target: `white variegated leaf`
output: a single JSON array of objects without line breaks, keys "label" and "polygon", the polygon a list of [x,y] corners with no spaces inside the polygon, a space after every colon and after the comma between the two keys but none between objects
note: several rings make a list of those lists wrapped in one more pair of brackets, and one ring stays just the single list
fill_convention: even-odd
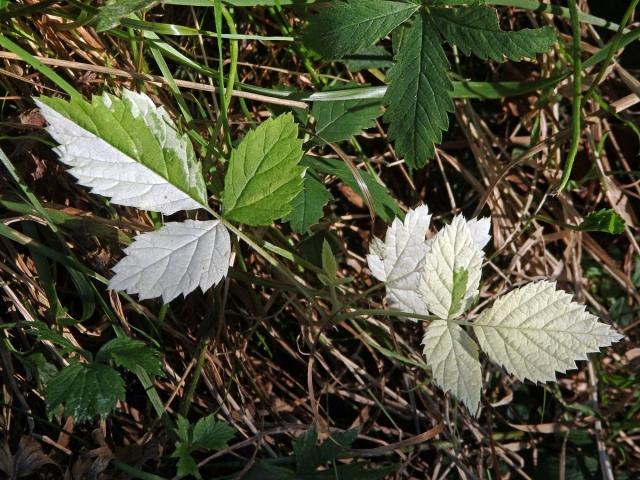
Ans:
[{"label": "white variegated leaf", "polygon": [[478,247],[478,248],[483,249],[487,245],[491,238],[489,232],[491,224],[490,218],[486,217],[486,218],[477,219],[475,218],[468,221],[467,225],[470,231],[471,236],[474,242]]},{"label": "white variegated leaf", "polygon": [[445,392],[449,391],[468,408],[471,413],[475,414],[479,407],[482,384],[481,364],[478,358],[478,346],[464,330],[457,324],[443,320],[435,320],[430,323],[423,340],[424,352],[428,363],[431,367],[436,382]]},{"label": "white variegated leaf", "polygon": [[116,274],[109,283],[109,288],[134,294],[138,294],[140,299],[161,297],[166,304],[181,294],[185,296],[199,286],[203,292],[219,282],[226,274],[228,270],[231,250],[229,233],[225,227],[217,221],[188,221],[168,223],[158,230],[135,237],[133,243],[124,250],[127,256],[112,268]]},{"label": "white variegated leaf", "polygon": [[408,212],[403,222],[396,218],[386,232],[385,242],[375,238],[371,244],[370,253],[367,257],[368,264],[375,278],[385,283],[389,308],[424,315],[428,314],[426,306],[418,290],[422,262],[428,250],[425,236],[430,224],[431,215],[429,215],[427,206],[421,206]]},{"label": "white variegated leaf", "polygon": [[[462,312],[478,293],[482,265],[483,253],[474,239],[466,221],[463,216],[459,215],[453,219],[451,224],[444,227],[430,242],[431,249],[425,256],[419,289],[429,311],[440,318],[445,319],[454,318]],[[454,297],[454,279],[456,272],[467,271],[466,285],[461,293],[461,297],[458,302]]]},{"label": "white variegated leaf", "polygon": [[534,382],[545,382],[555,380],[555,372],[564,372],[570,369],[576,369],[576,360],[586,360],[588,352],[596,352],[601,348],[620,340],[622,336],[608,325],[598,322],[597,318],[586,311],[585,306],[572,302],[572,296],[556,289],[555,282],[541,281],[517,289],[505,295],[496,301],[492,307],[484,311],[473,323],[473,329],[481,348],[491,359],[521,380],[529,379]]},{"label": "white variegated leaf", "polygon": [[203,177],[190,141],[185,135],[178,135],[175,125],[162,107],[157,108],[146,95],[125,90],[121,98],[105,94],[101,97],[94,97],[91,103],[75,97],[68,102],[57,98],[41,98],[35,100],[48,124],[46,130],[59,145],[54,149],[62,162],[71,167],[69,171],[81,185],[91,188],[91,192],[111,198],[113,203],[169,214],[182,210],[205,208],[207,196]]}]

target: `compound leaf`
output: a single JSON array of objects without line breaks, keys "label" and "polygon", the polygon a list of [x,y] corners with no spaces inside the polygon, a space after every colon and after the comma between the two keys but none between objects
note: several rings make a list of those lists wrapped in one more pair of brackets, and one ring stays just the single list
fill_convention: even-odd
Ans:
[{"label": "compound leaf", "polygon": [[430,8],[430,13],[434,20],[434,24],[449,43],[456,46],[466,55],[472,53],[482,59],[492,59],[501,63],[506,58],[517,61],[523,58],[534,58],[536,54],[548,51],[556,41],[556,36],[554,31],[550,26],[538,29],[525,29],[518,31],[501,31],[499,24],[496,10],[489,7],[474,6],[459,8]]},{"label": "compound leaf", "polygon": [[109,281],[109,288],[139,295],[140,300],[160,296],[166,304],[181,294],[186,295],[199,286],[203,292],[219,282],[227,274],[231,249],[228,231],[219,221],[198,221],[188,220],[184,222],[174,222],[168,223],[158,230],[135,237],[133,243],[123,251],[128,255],[114,266],[113,271],[117,274]]},{"label": "compound leaf", "polygon": [[366,256],[368,264],[374,277],[386,284],[387,301],[390,308],[424,315],[428,315],[428,309],[421,293],[418,288],[425,256],[430,248],[425,237],[430,224],[431,217],[427,206],[423,205],[407,213],[404,222],[396,218],[387,230],[384,242],[379,239],[375,238],[370,247],[370,254]]},{"label": "compound leaf", "polygon": [[43,392],[48,413],[59,405],[63,405],[65,414],[73,417],[79,422],[91,419],[97,415],[105,417],[114,410],[117,401],[124,399],[125,391],[124,382],[118,372],[106,365],[95,363],[88,364],[80,363],[74,363],[60,370],[46,385]]},{"label": "compound leaf", "polygon": [[323,207],[332,199],[331,195],[320,181],[319,181],[308,172],[304,176],[302,190],[293,200],[291,213],[284,219],[289,222],[292,230],[298,233],[307,233],[312,225],[316,224],[323,215]]},{"label": "compound leaf", "polygon": [[298,165],[302,155],[302,140],[298,140],[298,129],[292,114],[288,113],[273,119],[268,119],[246,135],[240,144],[232,152],[222,194],[225,217],[249,225],[266,225],[289,214],[292,209],[292,200],[302,191],[302,177],[304,169]]},{"label": "compound leaf", "polygon": [[146,95],[125,90],[121,99],[105,93],[102,97],[94,96],[91,103],[75,97],[68,102],[61,99],[41,97],[35,100],[48,124],[47,131],[59,145],[54,151],[59,155],[60,161],[71,167],[69,171],[81,185],[91,188],[91,192],[111,198],[113,203],[169,214],[182,210],[203,208],[208,204],[204,180],[191,143],[186,135],[179,135],[173,122],[162,107],[156,107]]},{"label": "compound leaf", "polygon": [[449,65],[441,45],[441,40],[430,17],[424,11],[414,19],[413,23],[403,36],[402,43],[395,56],[396,64],[388,71],[387,78],[390,84],[385,95],[385,102],[389,105],[383,119],[389,123],[388,136],[394,140],[397,153],[404,158],[407,165],[413,169],[423,166],[429,158],[435,154],[435,143],[442,141],[442,133],[449,126],[448,113],[453,111],[453,102],[450,96],[453,88],[448,76]]},{"label": "compound leaf", "polygon": [[135,372],[138,366],[151,375],[162,376],[162,365],[159,356],[159,352],[153,348],[149,348],[144,342],[125,337],[119,337],[109,341],[102,346],[96,355],[96,361],[104,363],[110,359],[114,361],[116,365]]},{"label": "compound leaf", "polygon": [[[431,250],[425,255],[424,265],[419,288],[430,312],[442,319],[456,318],[468,305],[477,294],[480,280],[483,252],[474,241],[467,223],[463,216],[459,215],[453,219],[452,223],[439,231],[431,241]],[[459,289],[459,283],[461,279],[466,280],[463,294],[454,291]],[[462,270],[467,271],[466,275],[459,274]]]},{"label": "compound leaf", "polygon": [[424,351],[427,361],[431,368],[436,382],[445,392],[450,391],[458,399],[464,403],[472,414],[476,413],[479,407],[482,384],[481,364],[478,358],[478,346],[464,330],[458,324],[441,320],[435,320],[430,323],[423,339]]},{"label": "compound leaf", "polygon": [[328,8],[324,8],[316,15],[311,18],[310,26],[305,35],[305,43],[326,58],[337,59],[350,54],[354,54],[372,45],[379,39],[384,37],[412,16],[418,10],[419,5],[395,1],[377,0],[341,0],[332,3]]},{"label": "compound leaf", "polygon": [[494,361],[521,380],[529,379],[534,382],[545,382],[555,380],[555,372],[563,372],[576,368],[576,360],[586,360],[588,352],[594,352],[619,340],[624,337],[607,325],[599,322],[597,318],[586,311],[585,306],[571,301],[571,295],[556,289],[555,282],[541,281],[526,285],[511,292],[498,299],[491,308],[485,310],[473,323],[473,329],[481,348]]}]

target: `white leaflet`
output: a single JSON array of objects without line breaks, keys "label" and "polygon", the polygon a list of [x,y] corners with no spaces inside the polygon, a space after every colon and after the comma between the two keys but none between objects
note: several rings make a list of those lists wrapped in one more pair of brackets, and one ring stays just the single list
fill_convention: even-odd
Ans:
[{"label": "white leaflet", "polygon": [[457,324],[442,320],[435,320],[430,323],[428,327],[422,343],[427,361],[431,367],[436,382],[445,392],[450,391],[458,399],[464,403],[472,414],[476,413],[479,407],[482,384],[481,364],[478,359],[478,346],[465,331]]},{"label": "white leaflet", "polygon": [[[76,177],[80,184],[90,188],[93,193],[109,197],[114,203],[169,214],[182,210],[204,208],[201,204],[149,168],[126,155],[102,139],[73,122],[41,101],[35,101],[48,124],[46,130],[59,145],[54,150],[59,156],[61,161],[71,167],[68,171]],[[165,144],[170,145],[177,136],[166,131],[164,139]],[[108,106],[110,100],[102,100]],[[162,113],[157,114],[162,118]]]},{"label": "white leaflet", "polygon": [[[464,216],[458,215],[432,239],[430,251],[426,254],[419,289],[430,312],[442,319],[454,318],[460,314],[478,293],[483,253],[474,240]],[[458,302],[458,308],[454,308],[452,296],[454,283],[454,273],[462,269],[467,270],[468,276],[461,302]]]},{"label": "white leaflet", "polygon": [[541,281],[517,289],[498,299],[491,308],[484,311],[473,323],[473,328],[481,347],[493,361],[503,366],[506,370],[522,380],[529,379],[535,382],[543,382],[555,380],[555,371],[562,372],[576,368],[575,360],[587,360],[587,352],[594,352],[619,340],[623,337],[609,326],[599,322],[597,318],[586,311],[585,306],[571,301],[571,295],[556,289],[555,282]]},{"label": "white leaflet", "polygon": [[480,249],[484,249],[484,248],[490,240],[491,236],[489,232],[491,226],[491,222],[489,217],[485,217],[480,219],[474,218],[467,222],[467,226],[469,229],[471,236],[473,240]]},{"label": "white leaflet", "polygon": [[367,261],[372,273],[377,279],[386,283],[387,300],[390,308],[424,315],[428,314],[426,306],[418,290],[422,262],[428,250],[425,236],[429,226],[431,217],[428,212],[428,207],[424,205],[408,212],[403,222],[396,218],[386,232],[385,242],[375,238],[371,244]]},{"label": "white leaflet", "polygon": [[135,237],[133,243],[123,251],[128,255],[112,268],[116,274],[109,283],[109,288],[139,295],[140,300],[161,296],[165,304],[181,294],[186,295],[199,286],[203,292],[221,280],[228,272],[231,248],[228,230],[218,221],[198,221],[188,220],[180,223],[174,222],[165,224],[161,229]]}]

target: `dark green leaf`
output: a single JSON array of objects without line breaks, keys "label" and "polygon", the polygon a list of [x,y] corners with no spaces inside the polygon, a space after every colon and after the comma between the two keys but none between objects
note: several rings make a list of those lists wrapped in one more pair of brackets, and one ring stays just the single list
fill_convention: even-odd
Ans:
[{"label": "dark green leaf", "polygon": [[382,114],[380,101],[374,100],[351,100],[347,101],[325,102],[314,102],[313,106],[312,113],[316,120],[316,125],[315,132],[320,141],[325,141],[331,143],[346,140],[359,133],[363,130],[375,126],[374,119],[378,117]]},{"label": "dark green leaf", "polygon": [[[403,213],[394,199],[390,196],[385,187],[378,182],[369,172],[360,171],[360,175],[367,186],[373,200],[376,212],[383,220],[388,221],[395,217],[403,217]],[[335,159],[305,156],[303,160],[303,164],[323,173],[337,176],[341,180],[356,192],[361,192],[360,188],[352,173],[346,165],[342,161]]]},{"label": "dark green leaf", "polygon": [[342,57],[342,60],[351,72],[355,72],[367,69],[378,68],[390,68],[393,64],[393,57],[387,50],[382,47],[377,46],[373,46],[361,50],[353,54]]},{"label": "dark green leaf", "polygon": [[228,446],[228,442],[232,439],[236,432],[234,428],[225,422],[216,420],[212,414],[198,420],[193,429],[192,446],[194,449],[213,450],[220,450]]},{"label": "dark green leaf", "polygon": [[43,391],[48,412],[63,404],[65,415],[74,417],[77,422],[81,422],[92,419],[97,415],[104,418],[115,409],[116,401],[124,399],[125,392],[124,383],[118,372],[105,365],[97,363],[88,364],[76,363],[64,368],[53,377],[46,385]]},{"label": "dark green leaf", "polygon": [[578,230],[583,231],[595,231],[604,232],[612,234],[619,234],[624,233],[625,223],[621,216],[616,213],[613,209],[602,209],[589,214],[578,227]]},{"label": "dark green leaf", "polygon": [[449,126],[448,113],[453,111],[453,102],[450,95],[453,87],[448,77],[449,64],[440,43],[440,38],[430,17],[422,12],[413,22],[403,39],[402,45],[396,56],[396,64],[388,73],[389,86],[384,99],[389,106],[384,116],[385,121],[389,122],[389,137],[395,141],[396,151],[412,169],[422,167],[435,153],[435,143],[442,141],[442,133]]},{"label": "dark green leaf", "polygon": [[305,43],[326,58],[337,59],[349,54],[354,54],[372,45],[378,40],[386,36],[401,24],[410,18],[418,9],[419,5],[394,1],[376,0],[339,0],[324,8],[316,15],[312,17],[310,26],[305,36]]},{"label": "dark green leaf", "polygon": [[163,375],[159,352],[153,348],[149,348],[144,342],[124,337],[112,339],[102,346],[96,356],[96,360],[105,363],[111,359],[119,366],[135,372],[137,367],[143,368],[148,374],[159,376]]},{"label": "dark green leaf", "polygon": [[303,168],[298,165],[303,154],[302,141],[298,139],[298,128],[290,112],[273,119],[268,119],[246,135],[240,144],[232,152],[225,180],[222,197],[225,217],[249,225],[267,225],[278,219],[285,217],[292,211],[292,202],[302,189],[302,178]]},{"label": "dark green leaf", "polygon": [[323,441],[321,445],[317,446],[317,433],[314,426],[294,441],[293,448],[296,459],[297,469],[298,474],[308,474],[315,471],[318,467],[323,465],[330,461],[337,459],[339,455],[346,453],[359,434],[359,429],[353,429],[342,432],[332,432],[329,438]]},{"label": "dark green leaf", "polygon": [[515,61],[524,58],[534,58],[536,54],[548,51],[556,41],[555,31],[550,26],[538,29],[525,29],[518,31],[501,31],[499,24],[496,10],[488,7],[464,7],[462,8],[433,8],[429,10],[439,31],[446,40],[457,47],[466,55],[472,53],[482,59],[489,58],[499,62],[504,61],[505,57]]},{"label": "dark green leaf", "polygon": [[294,199],[292,203],[292,212],[284,219],[289,222],[292,230],[298,233],[307,233],[312,225],[316,224],[323,215],[323,207],[332,199],[331,195],[320,181],[313,177],[311,173],[307,172],[303,180],[303,186],[302,190]]}]

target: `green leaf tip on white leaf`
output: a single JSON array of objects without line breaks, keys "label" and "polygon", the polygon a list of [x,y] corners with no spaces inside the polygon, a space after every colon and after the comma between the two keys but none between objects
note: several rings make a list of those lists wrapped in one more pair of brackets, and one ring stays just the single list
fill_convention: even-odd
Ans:
[{"label": "green leaf tip on white leaf", "polygon": [[162,297],[163,303],[168,303],[181,294],[185,296],[199,286],[203,292],[219,282],[227,273],[230,260],[231,246],[228,230],[218,221],[198,221],[188,220],[182,223],[174,222],[168,223],[158,230],[135,237],[133,243],[124,250],[127,256],[112,268],[116,275],[109,281],[109,288],[138,295],[141,300],[149,298]]},{"label": "green leaf tip on white leaf", "polygon": [[94,96],[91,103],[75,97],[68,101],[56,98],[41,97],[34,100],[48,124],[46,130],[59,145],[55,150],[61,161],[70,167],[69,171],[81,185],[88,187],[94,193],[110,198],[113,203],[168,214],[183,210],[206,208],[207,196],[203,176],[191,143],[186,135],[179,135],[173,121],[162,107],[156,107],[148,96],[124,89],[121,99],[111,95]]},{"label": "green leaf tip on white leaf", "polygon": [[[423,270],[419,286],[419,290],[430,312],[440,318],[445,320],[455,318],[468,306],[479,291],[483,253],[474,239],[464,216],[458,215],[432,239],[430,251],[425,257]],[[465,289],[461,292],[455,292],[458,298],[454,298],[454,291],[456,272],[466,270]]]},{"label": "green leaf tip on white leaf", "polygon": [[609,326],[598,321],[597,317],[587,312],[585,306],[572,301],[572,297],[565,292],[557,290],[555,282],[539,281],[514,290],[496,300],[492,307],[484,311],[473,323],[473,330],[483,351],[487,353],[490,359],[521,380],[530,380],[534,382],[556,381],[556,372],[563,373],[576,367],[576,360],[587,360],[587,353],[596,352],[602,347],[610,346],[624,337]]},{"label": "green leaf tip on white leaf", "polygon": [[417,288],[424,258],[430,248],[425,237],[429,227],[431,219],[428,207],[423,205],[407,213],[404,222],[396,218],[386,232],[385,241],[375,238],[370,245],[370,253],[367,257],[368,265],[374,277],[386,283],[387,300],[390,308],[424,315],[429,314],[426,305]]}]

